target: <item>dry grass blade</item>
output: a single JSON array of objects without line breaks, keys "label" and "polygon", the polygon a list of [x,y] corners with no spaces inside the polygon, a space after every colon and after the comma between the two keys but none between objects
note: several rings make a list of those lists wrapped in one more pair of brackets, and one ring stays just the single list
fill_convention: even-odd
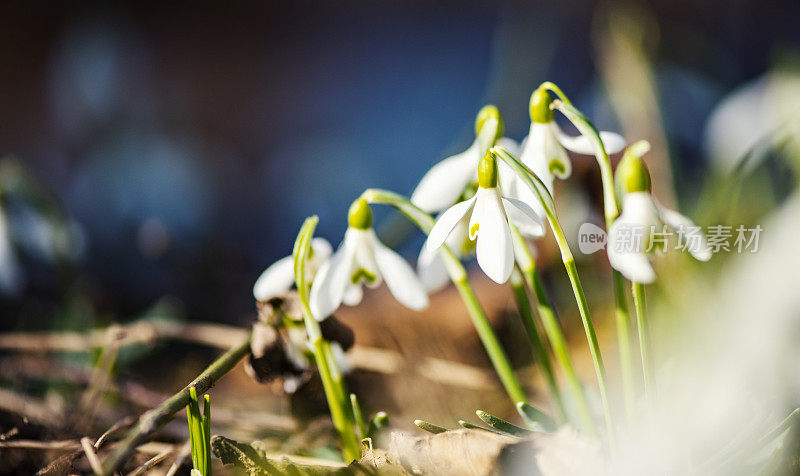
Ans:
[{"label": "dry grass blade", "polygon": [[81,446],[85,454],[90,466],[95,474],[100,474],[102,471],[101,463],[95,451],[95,448],[92,443],[91,439],[87,437],[83,437],[80,441]]}]

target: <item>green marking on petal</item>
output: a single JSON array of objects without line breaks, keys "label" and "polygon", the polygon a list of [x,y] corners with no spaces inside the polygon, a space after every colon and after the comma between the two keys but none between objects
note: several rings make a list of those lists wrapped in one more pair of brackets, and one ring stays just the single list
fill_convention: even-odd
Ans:
[{"label": "green marking on petal", "polygon": [[470,236],[474,236],[478,233],[479,229],[479,223],[474,223],[470,229]]},{"label": "green marking on petal", "polygon": [[566,175],[566,166],[563,162],[558,159],[552,159],[548,164],[548,171],[552,174],[557,174],[561,176]]},{"label": "green marking on petal", "polygon": [[363,280],[370,284],[372,284],[376,281],[377,277],[376,275],[370,272],[363,268],[358,268],[351,276],[350,280],[352,284],[357,284]]}]

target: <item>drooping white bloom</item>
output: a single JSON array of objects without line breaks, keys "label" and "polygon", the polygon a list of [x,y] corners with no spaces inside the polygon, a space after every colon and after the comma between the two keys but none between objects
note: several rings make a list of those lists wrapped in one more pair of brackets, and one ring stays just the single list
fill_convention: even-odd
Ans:
[{"label": "drooping white bloom", "polygon": [[[423,244],[417,263],[417,269],[421,280],[426,289],[430,292],[440,289],[446,285],[450,280],[450,276],[446,267],[444,260],[441,255],[441,249],[434,250],[430,250],[427,244]],[[469,218],[466,214],[458,222],[446,239],[445,243],[450,250],[459,258],[464,258],[471,255],[475,250],[474,244],[468,238]]]},{"label": "drooping white bloom", "polygon": [[467,187],[477,181],[478,164],[485,153],[502,134],[503,125],[499,112],[495,106],[489,105],[481,109],[477,116],[475,125],[476,137],[471,146],[465,151],[447,158],[433,166],[423,177],[412,194],[410,199],[412,203],[428,213],[434,213],[444,210],[456,202]]},{"label": "drooping white bloom", "polygon": [[[593,147],[589,138],[583,135],[571,136],[562,131],[554,119],[554,113],[551,109],[552,99],[547,91],[540,88],[531,95],[530,110],[531,123],[528,136],[523,141],[519,159],[538,176],[552,195],[555,178],[566,179],[571,175],[572,165],[567,150],[588,156],[594,153]],[[544,213],[534,193],[517,176],[507,174],[510,170],[501,170],[501,183],[506,194],[524,201],[538,212]],[[625,147],[625,139],[616,133],[603,131],[599,133],[608,154],[617,153]]]},{"label": "drooping white bloom", "polygon": [[502,284],[510,278],[514,263],[514,250],[509,222],[513,223],[524,236],[532,237],[544,235],[544,226],[542,218],[529,206],[520,200],[502,196],[498,187],[498,172],[496,159],[488,152],[479,165],[479,187],[475,195],[470,199],[453,205],[438,218],[427,239],[426,246],[431,253],[441,247],[465,217],[469,217],[469,239],[476,242],[476,249],[478,264],[491,279]]},{"label": "drooping white bloom", "polygon": [[[265,301],[284,294],[292,288],[295,280],[294,269],[294,259],[292,255],[278,260],[267,268],[258,278],[253,288],[253,296],[260,301]],[[332,253],[332,247],[328,241],[323,238],[317,237],[312,240],[310,253],[306,268],[309,278],[312,282],[319,268],[329,259]]]},{"label": "drooping white bloom", "polygon": [[349,225],[342,243],[339,248],[319,270],[311,288],[310,304],[312,312],[317,320],[323,320],[331,314],[343,303],[353,305],[361,301],[363,284],[374,289],[384,281],[396,299],[409,308],[416,310],[424,309],[428,304],[428,296],[421,282],[411,267],[403,258],[380,242],[372,228],[372,215],[366,200],[360,198],[352,205],[349,216]]},{"label": "drooping white bloom", "polygon": [[[440,255],[442,250],[430,251],[425,243],[423,244],[417,263],[417,269],[421,280],[429,292],[436,291],[449,283],[450,277],[444,261]],[[469,216],[465,215],[457,224],[447,238],[445,244],[458,258],[466,258],[475,253],[475,244],[468,237],[469,221]],[[520,146],[516,141],[506,137],[501,137],[496,141],[496,145],[504,148],[515,156],[519,156]],[[498,162],[501,187],[505,177],[517,177],[512,169],[503,162]]]},{"label": "drooping white bloom", "polygon": [[687,217],[658,203],[651,195],[649,172],[639,156],[647,150],[646,146],[637,153],[630,152],[641,143],[637,143],[628,150],[617,168],[616,175],[617,186],[622,194],[622,212],[609,229],[607,251],[610,264],[628,279],[637,283],[648,284],[655,280],[655,273],[649,259],[648,250],[653,242],[655,233],[662,233],[664,225],[670,227],[683,242],[683,246],[696,260],[707,261],[711,258],[711,251],[699,228]]}]

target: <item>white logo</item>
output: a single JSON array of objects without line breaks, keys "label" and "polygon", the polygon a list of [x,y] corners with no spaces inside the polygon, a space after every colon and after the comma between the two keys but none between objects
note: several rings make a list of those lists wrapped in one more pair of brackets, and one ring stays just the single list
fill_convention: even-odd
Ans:
[{"label": "white logo", "polygon": [[583,223],[580,227],[578,233],[579,249],[584,254],[592,254],[606,247],[608,239],[607,233],[601,228],[591,223]]}]

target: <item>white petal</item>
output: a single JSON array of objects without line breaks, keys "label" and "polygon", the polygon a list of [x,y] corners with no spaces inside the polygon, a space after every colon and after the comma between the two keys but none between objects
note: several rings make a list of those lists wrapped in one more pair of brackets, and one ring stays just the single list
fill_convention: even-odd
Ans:
[{"label": "white petal", "polygon": [[[678,232],[682,230],[688,230],[693,228],[697,228],[692,220],[676,211],[669,209],[654,201],[659,216],[662,221]],[[710,247],[701,231],[699,231],[699,246],[695,247],[691,246],[687,247],[691,255],[696,259],[700,261],[706,261],[710,260],[712,255]]]},{"label": "white petal", "polygon": [[363,287],[359,284],[351,284],[347,286],[347,287],[343,296],[343,303],[349,306],[354,306],[360,303],[363,297]]},{"label": "white petal", "polygon": [[320,260],[320,263],[327,259],[332,255],[333,249],[330,243],[325,239],[320,237],[316,237],[312,239],[311,246],[314,254],[313,259],[316,260]]},{"label": "white petal", "polygon": [[545,235],[544,221],[532,208],[523,201],[508,197],[504,197],[502,200],[503,205],[510,221],[515,224],[522,234],[529,237],[539,237]]},{"label": "white petal", "polygon": [[625,195],[622,202],[622,213],[619,218],[620,221],[629,223],[634,226],[638,226],[643,228],[648,232],[654,227],[660,226],[659,214],[651,195],[646,192],[633,192]]},{"label": "white petal", "polygon": [[514,140],[510,138],[506,137],[501,137],[496,142],[495,146],[505,148],[512,156],[519,157],[521,150],[521,146]]},{"label": "white petal", "polygon": [[427,246],[423,246],[419,255],[417,263],[417,268],[420,279],[423,285],[428,292],[432,292],[440,289],[447,285],[450,281],[450,277],[443,259],[438,251],[431,252]]},{"label": "white petal", "polygon": [[[566,148],[573,152],[586,155],[594,155],[594,150],[592,142],[588,137],[583,135],[575,136],[571,136],[565,133],[553,122],[558,140]],[[620,135],[616,133],[607,131],[601,131],[600,136],[606,151],[609,155],[617,153],[623,150],[626,145],[625,139]]]},{"label": "white petal", "polygon": [[370,288],[377,288],[382,282],[382,278],[380,270],[375,258],[374,243],[377,239],[373,229],[361,230],[350,228],[347,232],[348,239],[354,250],[354,258],[351,273],[351,283],[353,280],[353,274],[360,270],[367,271],[374,279],[371,281],[362,278],[364,284]]},{"label": "white petal", "polygon": [[438,218],[430,232],[425,246],[431,251],[434,251],[441,247],[455,227],[468,212],[475,202],[477,198],[477,193],[472,198],[454,205],[448,209]]},{"label": "white petal", "polygon": [[411,196],[411,202],[428,213],[438,212],[447,208],[456,202],[466,187],[472,182],[477,181],[477,168],[480,158],[477,141],[466,151],[443,160],[431,168],[423,177]]},{"label": "white petal", "polygon": [[500,284],[505,283],[509,278],[513,268],[514,260],[513,245],[510,230],[498,190],[494,189],[486,189],[480,198],[480,203],[476,204],[476,208],[481,207],[477,240],[477,259],[480,266],[490,279]]},{"label": "white petal", "polygon": [[624,220],[619,219],[610,227],[609,234],[609,239],[607,249],[607,256],[612,267],[620,272],[627,279],[638,283],[647,284],[652,283],[655,279],[655,274],[647,256],[643,251],[634,249],[628,250],[622,246],[618,246],[619,232],[622,227],[627,224]]},{"label": "white petal", "polygon": [[344,242],[328,261],[320,268],[311,288],[310,299],[310,306],[316,320],[323,320],[334,312],[341,305],[346,288],[350,281],[354,258],[354,248],[348,241],[348,236],[346,233]]},{"label": "white petal", "polygon": [[277,261],[268,267],[258,278],[253,288],[253,294],[256,299],[260,301],[265,301],[284,294],[292,288],[295,279],[294,272],[294,260],[293,256],[288,256]]},{"label": "white petal", "polygon": [[[553,126],[548,124],[531,123],[530,132],[522,151],[520,159],[544,183],[552,196],[553,190],[553,176],[556,175],[563,179],[568,178],[571,173],[571,163],[566,152],[556,138]],[[523,193],[520,189],[519,193]]]},{"label": "white petal", "polygon": [[428,297],[423,285],[412,268],[403,258],[380,242],[373,234],[373,248],[378,266],[388,287],[397,300],[409,308],[416,310],[422,310],[428,306]]}]

